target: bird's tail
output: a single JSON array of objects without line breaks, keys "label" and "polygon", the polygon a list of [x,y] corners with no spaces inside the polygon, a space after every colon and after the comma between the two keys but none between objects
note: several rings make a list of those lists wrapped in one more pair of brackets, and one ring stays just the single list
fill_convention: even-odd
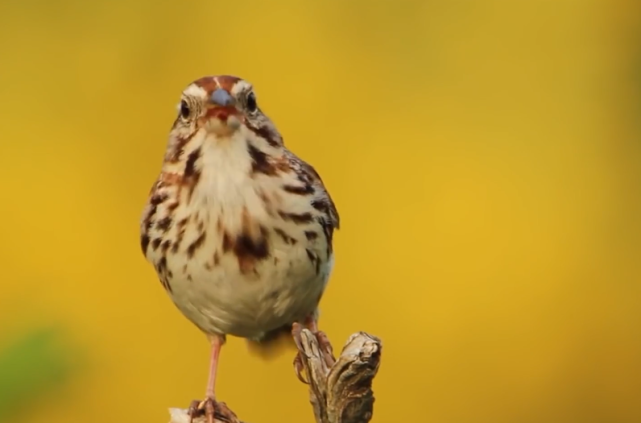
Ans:
[{"label": "bird's tail", "polygon": [[247,341],[248,349],[251,353],[263,359],[267,360],[276,358],[284,353],[289,352],[293,353],[297,350],[291,333],[292,325],[290,324],[265,333],[260,339],[249,340]]}]

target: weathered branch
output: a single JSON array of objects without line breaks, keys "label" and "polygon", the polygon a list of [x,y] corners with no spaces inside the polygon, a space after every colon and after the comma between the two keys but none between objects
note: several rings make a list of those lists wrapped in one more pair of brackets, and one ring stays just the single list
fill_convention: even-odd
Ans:
[{"label": "weathered branch", "polygon": [[[372,388],[372,382],[379,368],[382,344],[379,339],[364,332],[359,332],[350,336],[337,360],[333,358],[330,346],[322,334],[316,336],[306,328],[297,334],[303,367],[309,386],[310,400],[317,423],[367,423],[372,419],[374,398]],[[216,423],[244,423],[221,402],[216,410]],[[171,416],[170,423],[189,423],[188,410],[175,408],[170,410]],[[192,423],[205,423],[204,417],[198,417]]]}]

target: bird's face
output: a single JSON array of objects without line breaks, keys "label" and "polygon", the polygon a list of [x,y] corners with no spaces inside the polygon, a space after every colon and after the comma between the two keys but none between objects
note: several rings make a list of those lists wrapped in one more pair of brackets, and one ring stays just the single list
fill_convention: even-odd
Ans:
[{"label": "bird's face", "polygon": [[190,137],[200,132],[205,132],[214,136],[218,139],[231,137],[243,127],[262,136],[268,135],[274,138],[280,138],[270,120],[260,110],[252,84],[240,78],[234,76],[222,75],[224,76],[203,77],[193,82],[183,91],[178,108],[178,115],[174,124],[173,131],[181,138]]},{"label": "bird's face", "polygon": [[238,77],[224,75],[203,77],[189,84],[182,94],[177,109],[177,115],[170,133],[165,158],[166,167],[180,168],[188,158],[190,153],[201,148],[208,157],[224,152],[235,151],[235,158],[248,160],[248,141],[267,146],[268,154],[278,154],[284,146],[281,136],[272,122],[259,108],[252,84]]}]

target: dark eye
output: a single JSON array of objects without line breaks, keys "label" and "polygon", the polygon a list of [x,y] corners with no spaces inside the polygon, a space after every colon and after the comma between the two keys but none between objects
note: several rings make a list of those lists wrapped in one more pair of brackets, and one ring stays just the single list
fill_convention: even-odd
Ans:
[{"label": "dark eye", "polygon": [[180,106],[180,115],[185,119],[187,119],[189,117],[190,113],[190,109],[186,101],[184,100],[182,100]]},{"label": "dark eye", "polygon": [[256,98],[253,92],[251,92],[247,97],[246,102],[246,106],[247,110],[251,113],[255,112],[257,109],[257,105]]}]

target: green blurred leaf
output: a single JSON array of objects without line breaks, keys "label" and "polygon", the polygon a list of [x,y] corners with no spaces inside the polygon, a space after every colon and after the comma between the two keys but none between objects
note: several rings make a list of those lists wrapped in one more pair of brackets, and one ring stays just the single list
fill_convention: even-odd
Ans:
[{"label": "green blurred leaf", "polygon": [[38,395],[57,386],[65,381],[70,372],[71,367],[66,355],[66,349],[60,339],[60,331],[52,328],[42,328],[30,332],[11,346],[0,352],[0,421],[6,420],[8,415],[18,410],[23,403],[30,402]]}]

